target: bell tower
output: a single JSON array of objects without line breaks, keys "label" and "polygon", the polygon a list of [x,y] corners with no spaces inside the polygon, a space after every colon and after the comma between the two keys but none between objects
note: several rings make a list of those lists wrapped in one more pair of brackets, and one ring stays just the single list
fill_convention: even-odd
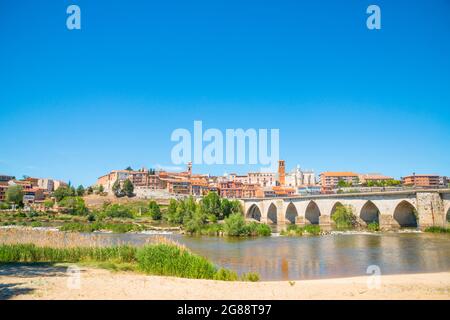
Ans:
[{"label": "bell tower", "polygon": [[279,184],[282,186],[286,185],[285,184],[285,161],[283,160],[279,160],[278,163],[278,176]]},{"label": "bell tower", "polygon": [[192,162],[188,162],[187,165],[187,172],[190,177],[192,174]]}]

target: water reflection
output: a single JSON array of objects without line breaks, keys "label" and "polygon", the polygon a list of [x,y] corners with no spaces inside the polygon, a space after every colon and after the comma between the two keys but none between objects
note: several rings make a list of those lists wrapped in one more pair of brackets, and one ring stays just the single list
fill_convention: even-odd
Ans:
[{"label": "water reflection", "polygon": [[[246,239],[238,239],[214,237],[193,237],[178,235],[167,235],[171,238],[185,245],[195,252],[208,258],[218,265],[235,270],[240,274],[251,271],[258,272],[263,280],[290,280],[366,275],[367,266],[374,265],[380,266],[382,274],[411,273],[446,271],[450,270],[450,240],[448,236],[425,234],[410,234],[388,233],[386,234],[335,234],[318,237],[277,237]],[[153,235],[131,234],[104,234],[100,236],[107,244],[130,243],[138,245],[144,244]]]}]

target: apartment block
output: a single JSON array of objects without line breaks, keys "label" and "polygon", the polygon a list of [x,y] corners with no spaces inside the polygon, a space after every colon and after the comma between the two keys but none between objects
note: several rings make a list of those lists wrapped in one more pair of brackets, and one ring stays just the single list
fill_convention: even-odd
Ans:
[{"label": "apartment block", "polygon": [[402,184],[406,186],[423,187],[427,188],[428,187],[439,187],[440,185],[441,180],[439,175],[427,174],[415,174],[403,177],[402,178]]},{"label": "apartment block", "polygon": [[328,191],[337,187],[339,182],[339,181],[343,181],[349,184],[356,185],[358,184],[359,180],[359,175],[355,173],[351,172],[324,172],[320,174],[320,182],[322,189],[322,191]]}]

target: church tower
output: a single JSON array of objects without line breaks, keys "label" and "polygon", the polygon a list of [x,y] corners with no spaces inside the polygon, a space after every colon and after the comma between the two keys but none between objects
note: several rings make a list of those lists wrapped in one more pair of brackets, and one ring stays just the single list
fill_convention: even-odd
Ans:
[{"label": "church tower", "polygon": [[278,177],[279,183],[282,187],[283,186],[285,185],[285,161],[283,160],[279,160],[278,171]]}]

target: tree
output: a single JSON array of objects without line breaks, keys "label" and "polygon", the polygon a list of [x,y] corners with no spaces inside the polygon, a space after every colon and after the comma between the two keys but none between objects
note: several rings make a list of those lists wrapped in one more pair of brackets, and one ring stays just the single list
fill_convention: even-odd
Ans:
[{"label": "tree", "polygon": [[337,230],[338,229],[348,229],[354,227],[356,223],[356,217],[354,216],[352,208],[348,206],[338,205],[331,218],[335,222]]},{"label": "tree", "polygon": [[115,218],[133,218],[133,214],[129,208],[123,205],[117,204],[111,204],[106,206],[104,210],[104,214],[108,217]]},{"label": "tree", "polygon": [[170,223],[181,223],[182,221],[183,220],[178,217],[177,216],[177,212],[178,202],[174,199],[170,199],[168,207],[165,215],[165,219]]},{"label": "tree", "polygon": [[119,180],[117,179],[114,183],[112,187],[112,190],[113,192],[116,197],[120,197],[123,196]]},{"label": "tree", "polygon": [[348,185],[345,180],[340,179],[337,184],[338,187],[340,188],[347,187]]},{"label": "tree", "polygon": [[5,195],[5,199],[7,203],[12,203],[19,206],[23,204],[23,198],[24,194],[22,186],[18,185],[13,185],[7,188]]},{"label": "tree", "polygon": [[150,201],[149,206],[149,213],[152,219],[155,220],[160,220],[161,218],[161,213],[159,205],[155,202],[157,201]]},{"label": "tree", "polygon": [[88,195],[89,195],[93,193],[93,188],[90,186],[89,186],[86,191]]},{"label": "tree", "polygon": [[63,211],[65,211],[70,214],[75,215],[85,215],[89,212],[86,206],[84,201],[81,197],[70,196],[63,198],[59,203],[59,205],[64,208]]},{"label": "tree", "polygon": [[132,167],[130,166],[128,166],[125,170],[129,171],[133,171]]},{"label": "tree", "polygon": [[76,195],[79,196],[84,196],[85,192],[85,190],[83,186],[81,185],[79,185],[76,191]]},{"label": "tree", "polygon": [[213,215],[219,219],[223,219],[223,212],[221,204],[221,200],[219,196],[216,192],[209,192],[201,201],[201,207],[205,215]]},{"label": "tree", "polygon": [[103,193],[104,192],[104,188],[103,185],[99,185],[98,190],[99,193]]},{"label": "tree", "polygon": [[128,197],[130,197],[134,196],[133,190],[134,192],[134,187],[132,183],[129,179],[126,179],[123,184],[123,193]]},{"label": "tree", "polygon": [[60,186],[54,191],[53,195],[58,203],[66,197],[68,197],[75,196],[75,192],[74,189],[69,186]]},{"label": "tree", "polygon": [[237,236],[241,235],[245,233],[245,220],[244,218],[241,214],[235,213],[229,216],[229,217],[225,219],[224,228],[225,233],[230,236]]}]

